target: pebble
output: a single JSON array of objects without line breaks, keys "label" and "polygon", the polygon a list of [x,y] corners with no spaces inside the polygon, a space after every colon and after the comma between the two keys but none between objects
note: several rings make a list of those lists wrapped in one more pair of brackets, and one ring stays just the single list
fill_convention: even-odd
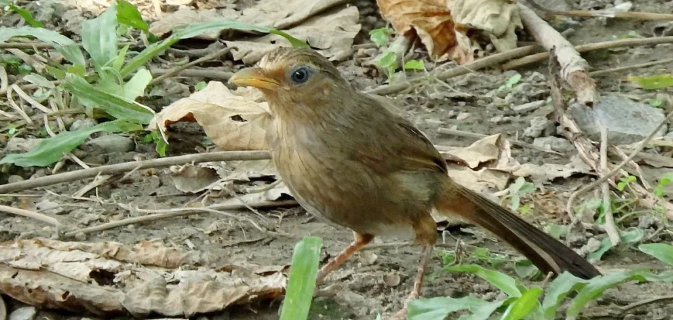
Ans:
[{"label": "pebble", "polygon": [[542,136],[547,136],[555,131],[554,123],[547,119],[546,117],[539,116],[531,119],[529,127],[525,129],[523,134],[525,137],[529,137],[536,138]]},{"label": "pebble", "polygon": [[18,175],[10,175],[8,179],[8,183],[14,183],[19,182],[24,180],[24,178]]},{"label": "pebble", "polygon": [[470,113],[464,112],[460,112],[456,118],[456,120],[460,120],[459,121],[467,119],[470,115]]},{"label": "pebble", "polygon": [[559,152],[564,153],[573,151],[575,148],[572,143],[565,139],[552,136],[547,137],[539,137],[534,139],[533,145]]},{"label": "pebble", "polygon": [[110,134],[95,138],[89,141],[80,147],[83,150],[88,151],[94,155],[98,150],[98,154],[115,153],[124,153],[132,151],[135,149],[135,142],[130,138],[119,135]]},{"label": "pebble", "polygon": [[37,312],[36,308],[31,306],[32,307],[22,307],[17,309],[10,313],[9,317],[7,318],[10,320],[33,320]]},{"label": "pebble", "polygon": [[[608,130],[608,138],[611,145],[621,145],[634,143],[640,141],[650,134],[665,118],[663,110],[652,107],[646,104],[635,102],[627,98],[621,96],[610,94],[602,96],[597,104],[592,108],[585,107],[575,103],[570,106],[569,111],[581,129],[594,141],[600,141],[600,126],[605,126]],[[666,132],[665,124],[654,137],[663,136]]]},{"label": "pebble", "polygon": [[86,118],[84,119],[79,119],[73,122],[70,127],[68,131],[75,131],[84,128],[89,128],[94,126],[98,124],[97,123],[96,120],[90,118]]}]

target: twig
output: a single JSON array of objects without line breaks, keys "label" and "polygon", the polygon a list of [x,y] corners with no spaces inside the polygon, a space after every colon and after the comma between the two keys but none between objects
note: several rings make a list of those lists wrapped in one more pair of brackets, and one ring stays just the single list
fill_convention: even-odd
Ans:
[{"label": "twig", "polygon": [[[204,208],[185,208],[175,209],[162,213],[139,217],[130,218],[118,221],[111,222],[96,226],[81,229],[65,233],[64,237],[71,237],[81,233],[89,233],[101,231],[132,224],[157,220],[203,213],[206,212],[213,212],[210,210],[238,210],[246,208],[243,204],[234,204],[232,205],[215,205]],[[287,201],[271,202],[264,202],[249,204],[247,205],[258,208],[272,207],[293,206],[298,204],[293,200],[285,200]]]},{"label": "twig", "polygon": [[673,62],[673,58],[667,58],[669,59],[664,59],[645,63],[626,66],[609,69],[590,72],[590,75],[595,77],[602,76],[612,73],[617,72],[629,70],[642,68],[656,65],[669,63]]},{"label": "twig", "polygon": [[[488,67],[498,65],[505,61],[528,55],[542,49],[538,45],[533,45],[514,49],[504,52],[499,53],[470,62],[440,73],[436,75],[436,78],[443,81],[452,78],[466,74]],[[426,77],[419,77],[406,82],[381,86],[377,88],[366,91],[366,93],[384,95],[395,93],[407,89],[424,81]]]},{"label": "twig", "polygon": [[[439,128],[438,131],[439,133],[444,134],[465,137],[479,139],[487,137],[487,135],[450,129],[443,128]],[[530,148],[544,152],[559,155],[561,155],[561,153],[551,150],[546,149],[541,147],[518,140],[507,140],[514,145],[522,147]]]},{"label": "twig", "polygon": [[[615,40],[588,44],[575,46],[575,50],[580,53],[606,49],[633,46],[637,46],[654,45],[668,43],[673,43],[673,36],[666,36],[668,37],[647,38],[625,39]],[[510,61],[500,66],[504,70],[514,69],[534,63],[543,61],[549,58],[549,52],[543,52],[530,55],[525,57]]]},{"label": "twig", "polygon": [[109,175],[124,173],[135,169],[158,168],[189,163],[198,163],[216,161],[251,160],[259,160],[270,159],[270,154],[266,151],[224,151],[210,153],[185,155],[181,156],[170,157],[141,161],[136,161],[98,167],[69,172],[22,181],[3,185],[0,185],[0,193],[18,192],[23,190],[51,185],[59,183],[74,181],[94,177],[100,174]]},{"label": "twig", "polygon": [[625,316],[627,312],[640,307],[656,303],[665,302],[663,301],[673,300],[673,295],[668,295],[670,296],[665,296],[652,298],[640,301],[623,306],[619,306],[615,307],[605,308],[601,311],[589,313],[587,312],[583,313],[583,317],[594,318],[621,318]]},{"label": "twig", "polygon": [[580,56],[571,43],[533,11],[523,4],[518,4],[522,21],[526,29],[536,40],[543,47],[548,50],[554,49],[557,52],[555,56],[561,68],[560,72],[561,76],[570,86],[575,92],[577,100],[582,104],[588,106],[592,106],[597,96],[595,83],[593,79],[588,75],[587,70],[589,66],[588,62]]},{"label": "twig", "polygon": [[35,212],[27,210],[6,206],[0,204],[0,211],[7,213],[18,215],[38,220],[49,224],[55,226],[61,226],[60,222],[54,218]]},{"label": "twig", "polygon": [[173,76],[190,67],[209,60],[215,59],[226,54],[231,51],[232,47],[227,47],[222,49],[215,52],[209,54],[203,57],[193,61],[177,67],[171,69],[164,74],[154,79],[150,83],[150,85],[155,85],[153,84],[159,83],[165,79]]},{"label": "twig", "polygon": [[[602,190],[603,202],[602,207],[604,211],[605,219],[605,229],[613,246],[617,246],[620,241],[620,235],[615,223],[611,205],[610,190],[609,182],[604,182],[602,185]],[[608,147],[608,130],[604,125],[600,125],[601,142],[600,149],[601,174],[606,174],[608,171],[608,157],[607,153]]]},{"label": "twig", "polygon": [[573,17],[598,17],[619,18],[654,21],[673,21],[673,14],[668,14],[644,12],[621,12],[609,9],[605,10],[595,10],[591,11],[583,10],[573,10],[559,11],[546,8],[532,0],[525,1],[531,5],[531,6],[548,14],[553,15]]}]

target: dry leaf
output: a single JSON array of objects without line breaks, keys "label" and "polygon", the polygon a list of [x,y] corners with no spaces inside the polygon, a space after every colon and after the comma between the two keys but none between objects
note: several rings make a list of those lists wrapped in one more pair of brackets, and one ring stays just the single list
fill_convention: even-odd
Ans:
[{"label": "dry leaf", "polygon": [[[224,19],[232,19],[236,20],[240,18],[240,13],[231,9],[227,10],[200,10],[196,11],[187,6],[180,6],[178,10],[168,15],[163,16],[161,19],[152,23],[149,30],[154,34],[160,37],[168,33],[175,28],[187,24],[214,21]],[[196,36],[195,38],[207,40],[217,40],[225,30],[217,30],[215,31],[209,31]]]},{"label": "dry leaf", "polygon": [[517,47],[517,37],[515,31],[523,28],[517,4],[517,1],[507,0],[448,0],[446,3],[456,25],[461,26],[457,28],[456,35],[461,48],[466,51],[466,55],[473,57],[473,50],[480,47],[475,41],[468,36],[468,31],[476,29],[488,35],[492,43],[498,52],[508,51]]},{"label": "dry leaf", "polygon": [[536,165],[528,163],[527,164],[523,164],[516,170],[512,171],[512,175],[519,177],[525,177],[530,179],[534,184],[538,185],[549,182],[557,178],[567,178],[577,173],[586,174],[592,174],[592,169],[584,162],[580,159],[579,155],[575,155],[571,159],[570,163],[563,165],[550,163],[546,163],[542,165]]},{"label": "dry leaf", "polygon": [[210,163],[201,163],[196,165],[190,164],[179,166],[173,166],[170,168],[171,178],[176,188],[181,191],[195,193],[208,189],[212,185],[220,180],[220,176],[218,173],[218,168]]},{"label": "dry leaf", "polygon": [[433,59],[438,59],[450,52],[458,45],[454,28],[454,23],[446,4],[446,0],[420,0],[416,1],[406,0],[377,0],[381,15],[386,19],[391,22],[396,31],[403,36],[409,36],[411,32],[415,32],[419,37],[427,49]]},{"label": "dry leaf", "polygon": [[283,182],[280,182],[265,191],[263,186],[257,186],[252,188],[249,193],[246,193],[233,198],[228,199],[218,203],[223,204],[246,204],[264,202],[271,201],[275,201],[282,197],[283,195],[292,196],[289,189],[287,187]]},{"label": "dry leaf", "polygon": [[249,24],[270,26],[279,29],[285,29],[289,27],[294,26],[315,15],[337,5],[346,3],[349,1],[341,0],[292,0],[284,1],[280,6],[277,0],[267,0],[247,9],[243,10],[241,21]]},{"label": "dry leaf", "polygon": [[127,312],[137,317],[144,317],[152,313],[172,317],[179,316],[190,317],[196,314],[219,311],[233,305],[247,304],[252,301],[276,298],[282,295],[287,281],[286,277],[280,272],[284,267],[269,267],[257,268],[253,265],[229,265],[218,270],[204,267],[210,265],[208,254],[192,251],[187,252],[146,242],[132,247],[110,242],[94,243],[79,243],[40,239],[5,243],[0,246],[0,292],[30,305],[80,312],[84,310],[103,316],[110,316]]},{"label": "dry leaf", "polygon": [[165,134],[168,125],[177,121],[194,119],[203,127],[206,134],[216,145],[225,150],[266,150],[265,129],[270,118],[268,104],[262,101],[261,93],[254,88],[239,88],[233,92],[220,82],[212,81],[203,89],[186,98],[181,99],[164,108],[161,112],[156,115],[147,129],[158,129]]},{"label": "dry leaf", "polygon": [[[304,41],[324,56],[333,60],[340,60],[351,55],[352,50],[351,46],[354,38],[359,32],[361,27],[358,23],[359,15],[357,7],[352,6],[340,10],[327,12],[321,15],[313,17],[305,21],[300,25],[284,31],[296,38]],[[260,60],[263,55],[280,46],[287,47],[292,45],[284,38],[277,35],[271,34],[245,41],[225,41],[226,45],[235,48],[232,52],[234,60],[240,60],[247,64],[251,64]]]}]

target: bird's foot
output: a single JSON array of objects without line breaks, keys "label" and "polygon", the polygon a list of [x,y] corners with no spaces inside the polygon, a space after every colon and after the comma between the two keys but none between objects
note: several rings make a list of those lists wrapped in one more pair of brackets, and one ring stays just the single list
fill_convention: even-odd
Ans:
[{"label": "bird's foot", "polygon": [[404,307],[397,312],[391,316],[385,319],[386,320],[407,320],[406,316],[408,311],[408,306],[411,302],[420,298],[420,292],[419,292],[415,290],[410,293],[405,302]]}]

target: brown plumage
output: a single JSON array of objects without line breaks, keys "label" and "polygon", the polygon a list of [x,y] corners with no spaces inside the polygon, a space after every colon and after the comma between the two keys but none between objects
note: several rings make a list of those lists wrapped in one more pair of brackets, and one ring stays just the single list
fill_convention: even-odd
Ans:
[{"label": "brown plumage", "polygon": [[320,270],[319,281],[376,236],[391,234],[408,234],[415,237],[415,242],[425,247],[410,300],[420,295],[423,272],[431,256],[432,246],[437,240],[436,225],[430,213],[434,210],[449,217],[460,218],[481,226],[508,243],[531,260],[541,271],[557,273],[568,271],[579,277],[591,278],[600,274],[593,266],[570,249],[509,211],[481,195],[455,183],[449,178],[444,160],[428,139],[408,121],[392,112],[381,100],[353,89],[330,62],[319,54],[307,49],[281,48],[266,55],[256,67],[241,70],[232,77],[231,82],[240,85],[260,88],[269,103],[274,119],[267,131],[267,140],[273,160],[281,177],[301,205],[309,212],[327,222],[354,230],[355,242]]}]

